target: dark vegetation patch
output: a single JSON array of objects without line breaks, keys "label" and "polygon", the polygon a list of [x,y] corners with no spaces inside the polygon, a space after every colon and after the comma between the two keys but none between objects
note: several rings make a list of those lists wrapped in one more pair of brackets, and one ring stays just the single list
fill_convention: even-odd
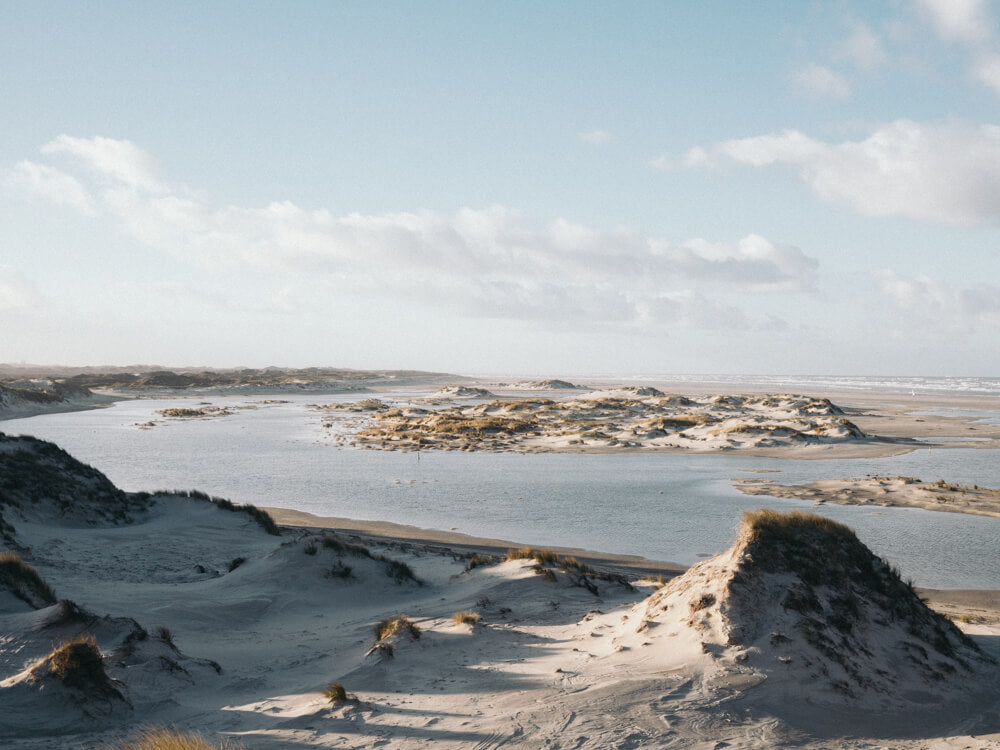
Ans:
[{"label": "dark vegetation patch", "polygon": [[898,622],[914,641],[907,643],[911,660],[931,679],[939,679],[955,665],[933,658],[931,651],[967,669],[963,654],[991,662],[973,641],[958,629],[950,620],[928,608],[915,592],[911,581],[903,581],[898,571],[868,549],[849,527],[821,516],[797,511],[785,513],[769,510],[746,512],[738,544],[742,544],[744,552],[740,575],[745,578],[759,573],[794,574],[794,578],[784,586],[782,606],[801,615],[797,626],[808,642],[829,661],[841,666],[853,686],[865,688],[872,686],[863,666],[872,653],[867,649],[865,632],[872,624],[886,626]]},{"label": "dark vegetation patch", "polygon": [[[126,493],[116,487],[100,471],[77,460],[54,444],[27,436],[15,437],[0,432],[0,512],[7,507],[25,512],[32,508],[51,508],[58,516],[93,524],[104,523],[118,524],[129,523],[133,520],[132,514],[148,507],[148,495],[141,493]],[[0,531],[10,542],[14,531],[13,525],[0,519]]]}]

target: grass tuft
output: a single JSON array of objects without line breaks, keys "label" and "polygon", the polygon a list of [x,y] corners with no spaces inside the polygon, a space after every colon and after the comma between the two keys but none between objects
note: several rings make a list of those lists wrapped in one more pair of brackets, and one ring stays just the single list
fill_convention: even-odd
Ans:
[{"label": "grass tuft", "polygon": [[65,641],[54,649],[38,664],[32,669],[32,676],[38,679],[53,677],[69,687],[77,689],[87,697],[106,698],[110,696],[121,697],[120,693],[114,688],[104,669],[102,656],[93,635],[87,634]]},{"label": "grass tuft", "polygon": [[213,744],[197,733],[165,728],[151,728],[141,730],[133,739],[126,741],[120,741],[110,745],[103,746],[102,750],[242,750],[242,746],[226,741],[221,744]]},{"label": "grass tuft", "polygon": [[5,550],[0,553],[0,587],[8,590],[15,596],[36,609],[56,603],[56,597],[54,592],[31,565],[23,561],[14,551]]},{"label": "grass tuft", "polygon": [[473,626],[479,623],[481,619],[481,615],[479,613],[470,611],[455,612],[452,617],[453,620],[456,625],[462,625],[464,624]]},{"label": "grass tuft", "polygon": [[374,627],[375,637],[377,641],[381,641],[391,636],[405,633],[415,640],[419,639],[421,634],[420,628],[407,617],[401,615],[380,621]]},{"label": "grass tuft", "polygon": [[523,547],[521,548],[508,550],[505,560],[508,561],[524,559],[533,559],[540,565],[556,565],[559,561],[559,556],[551,550],[547,549],[540,549],[529,547]]},{"label": "grass tuft", "polygon": [[343,684],[337,681],[335,681],[330,683],[322,692],[323,696],[333,704],[337,704],[348,700],[347,692]]}]

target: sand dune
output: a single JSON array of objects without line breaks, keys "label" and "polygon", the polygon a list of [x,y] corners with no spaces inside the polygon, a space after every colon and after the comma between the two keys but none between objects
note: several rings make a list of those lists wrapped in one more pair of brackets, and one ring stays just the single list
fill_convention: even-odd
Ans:
[{"label": "sand dune", "polygon": [[870,476],[859,478],[821,480],[803,485],[784,485],[756,479],[736,479],[735,486],[746,494],[811,500],[818,504],[826,502],[845,505],[868,505],[922,508],[928,510],[964,513],[1000,517],[1000,490],[971,485],[949,483],[943,480],[924,482],[917,478],[901,476],[891,477]]},{"label": "sand dune", "polygon": [[[544,551],[522,550],[508,559],[466,548],[286,526],[276,537],[259,514],[189,494],[127,495],[105,485],[97,474],[42,441],[6,438],[0,446],[3,477],[46,476],[2,498],[7,547],[35,569],[57,598],[26,601],[0,582],[0,739],[5,747],[94,746],[148,725],[173,725],[254,748],[321,747],[720,747],[958,747],[1000,747],[997,657],[1000,627],[983,621],[970,626],[971,640],[924,606],[912,591],[843,528],[810,517],[749,523],[731,550],[662,585],[651,580],[627,580],[613,570]],[[94,638],[100,662],[81,658],[85,680],[60,678],[54,646],[81,636]],[[375,624],[400,615],[415,626],[379,638]],[[332,704],[322,693],[334,680],[343,684],[349,699]]]},{"label": "sand dune", "polygon": [[837,446],[854,446],[888,442],[866,433],[844,416],[844,411],[828,400],[794,395],[719,395],[697,398],[668,394],[649,386],[624,386],[557,400],[547,398],[499,399],[471,405],[447,405],[437,409],[392,408],[373,413],[373,421],[351,437],[356,444],[376,449],[426,449],[535,452],[554,451],[611,450],[617,451],[758,452],[825,451]]}]

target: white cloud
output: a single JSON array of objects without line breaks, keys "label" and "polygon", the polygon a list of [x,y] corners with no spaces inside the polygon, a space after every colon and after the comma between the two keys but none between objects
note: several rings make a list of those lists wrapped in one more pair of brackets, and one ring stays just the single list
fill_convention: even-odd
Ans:
[{"label": "white cloud", "polygon": [[983,283],[967,286],[961,286],[923,276],[902,276],[891,270],[876,271],[876,280],[882,293],[894,308],[906,315],[914,328],[928,327],[950,330],[974,330],[982,328],[995,333],[1000,325],[1000,285]]},{"label": "white cloud", "polygon": [[880,37],[865,24],[854,20],[851,24],[851,33],[840,45],[836,54],[837,59],[848,61],[860,69],[868,70],[883,64],[886,60],[887,56]]},{"label": "white cloud", "polygon": [[974,67],[973,72],[975,76],[980,82],[993,89],[996,93],[1000,94],[1000,55],[994,54],[987,54],[980,57]]},{"label": "white cloud", "polygon": [[52,203],[71,206],[90,216],[94,213],[94,207],[86,190],[78,180],[50,166],[27,161],[22,161],[15,165],[3,178],[3,185],[12,191],[36,195]]},{"label": "white cloud", "polygon": [[990,38],[993,32],[993,24],[985,0],[917,0],[918,7],[931,22],[940,36],[945,40],[972,43],[982,42]]},{"label": "white cloud", "polygon": [[153,175],[154,169],[154,161],[150,155],[130,141],[113,139],[100,136],[88,139],[60,135],[52,141],[44,145],[40,151],[44,154],[67,154],[81,160],[98,173],[133,188],[156,192],[163,188]]},{"label": "white cloud", "polygon": [[801,94],[810,98],[819,99],[829,98],[836,99],[847,99],[851,93],[851,89],[846,79],[841,75],[823,66],[811,64],[792,74],[791,79],[794,88]]},{"label": "white cloud", "polygon": [[834,144],[816,140],[796,131],[720,142],[710,147],[693,148],[681,161],[702,166],[718,166],[728,161],[760,167],[784,163],[798,168],[801,179],[823,200],[869,216],[898,216],[954,224],[969,224],[1000,221],[1000,127],[951,121],[931,124],[899,120],[876,129],[867,139]]},{"label": "white cloud", "polygon": [[48,183],[76,181],[85,200],[63,201],[82,209],[87,206],[141,242],[213,268],[250,268],[275,276],[322,278],[344,290],[404,297],[478,316],[604,322],[631,325],[702,325],[741,318],[731,307],[715,308],[698,289],[714,292],[720,284],[734,291],[811,291],[818,263],[798,249],[753,234],[733,243],[711,243],[700,238],[679,244],[620,228],[608,231],[559,219],[546,223],[533,222],[509,207],[464,208],[452,214],[430,212],[335,216],[326,210],[306,210],[286,200],[258,208],[209,206],[186,190],[174,190],[154,179],[151,157],[130,143],[99,139],[88,141],[61,136],[45,154],[70,152],[82,158],[85,168],[71,175],[47,165],[26,164],[49,175],[45,183],[22,182],[21,188],[55,201]]},{"label": "white cloud", "polygon": [[578,133],[578,138],[585,143],[593,145],[602,145],[612,140],[613,138],[612,134],[603,130],[598,129],[590,131]]},{"label": "white cloud", "polygon": [[23,311],[36,306],[40,300],[40,296],[34,284],[18,271],[6,265],[0,265],[0,313],[15,311]]}]

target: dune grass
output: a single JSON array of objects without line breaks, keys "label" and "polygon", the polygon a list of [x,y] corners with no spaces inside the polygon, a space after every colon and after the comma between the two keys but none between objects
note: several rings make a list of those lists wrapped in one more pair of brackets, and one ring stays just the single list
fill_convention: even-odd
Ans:
[{"label": "dune grass", "polygon": [[554,565],[558,564],[560,560],[559,555],[551,550],[543,548],[522,547],[508,550],[505,560],[508,561],[524,559],[533,559],[540,565]]},{"label": "dune grass", "polygon": [[107,698],[113,696],[121,697],[104,670],[102,655],[93,635],[84,634],[63,642],[57,646],[32,669],[32,676],[37,679],[54,678],[66,685],[79,691],[88,698]]},{"label": "dune grass", "polygon": [[[397,584],[409,581],[422,586],[424,582],[417,578],[410,566],[404,562],[371,551],[363,545],[345,542],[329,534],[324,534],[320,542],[324,548],[331,549],[339,555],[349,555],[359,558],[367,558],[382,563],[385,574]],[[333,575],[340,577],[346,577],[350,575],[351,569],[342,566],[338,569],[334,568]],[[347,570],[346,575],[339,575],[338,571]],[[306,549],[307,554],[312,554]]]},{"label": "dune grass", "polygon": [[377,641],[381,641],[393,635],[405,633],[415,640],[419,639],[421,634],[420,628],[407,617],[401,615],[383,620],[375,624],[374,629],[375,637]]},{"label": "dune grass", "polygon": [[282,532],[269,513],[251,504],[237,504],[225,498],[215,497],[198,490],[161,490],[152,494],[156,495],[174,495],[211,502],[218,508],[232,512],[241,512],[246,514],[260,526],[267,533],[274,536],[280,536]]},{"label": "dune grass", "polygon": [[150,728],[142,730],[131,740],[117,742],[111,745],[103,746],[102,750],[242,750],[243,746],[234,744],[228,741],[218,744],[211,743],[197,733],[167,728]]},{"label": "dune grass", "polygon": [[330,683],[322,692],[323,696],[334,705],[347,701],[348,699],[346,690],[342,683],[335,681]]},{"label": "dune grass", "polygon": [[473,626],[479,623],[481,619],[481,615],[478,613],[470,611],[455,612],[452,617],[453,622],[457,625],[462,625],[464,624]]},{"label": "dune grass", "polygon": [[14,552],[10,550],[0,551],[0,588],[5,588],[18,598],[35,608],[51,605],[56,602],[56,596],[54,592],[31,565],[25,562]]}]

